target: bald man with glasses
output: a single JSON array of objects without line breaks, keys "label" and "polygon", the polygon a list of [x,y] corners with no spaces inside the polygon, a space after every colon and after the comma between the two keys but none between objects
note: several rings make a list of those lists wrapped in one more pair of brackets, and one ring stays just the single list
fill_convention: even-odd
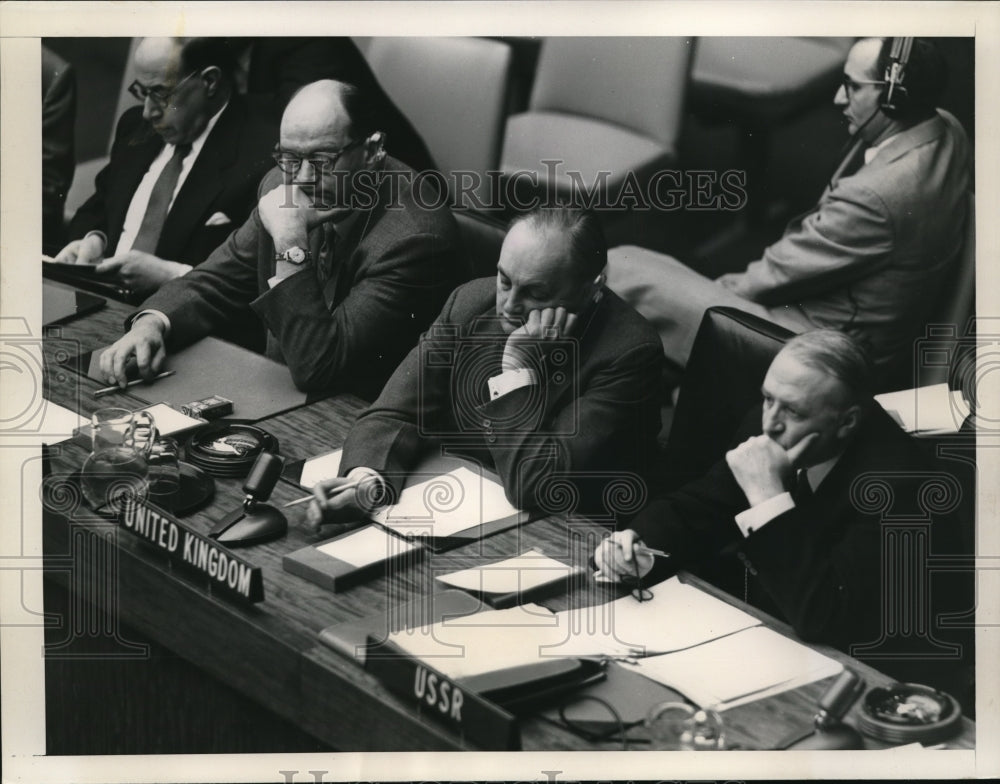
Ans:
[{"label": "bald man with glasses", "polygon": [[59,262],[96,265],[96,273],[138,294],[150,294],[167,281],[183,275],[206,258],[247,217],[255,204],[257,186],[271,165],[270,154],[278,132],[265,110],[257,111],[233,91],[233,55],[222,39],[146,38],[139,43],[134,55],[136,78],[128,90],[141,105],[126,111],[119,120],[108,166],[96,177],[94,194],[75,214],[69,229],[70,242],[55,257]]},{"label": "bald man with glasses", "polygon": [[128,322],[129,332],[102,355],[101,369],[109,384],[126,384],[126,363],[134,356],[140,373],[149,378],[161,367],[167,352],[221,331],[249,310],[267,329],[267,355],[286,364],[297,387],[316,396],[348,391],[372,400],[442,307],[447,296],[464,277],[456,249],[457,227],[446,200],[430,187],[422,189],[413,171],[384,152],[385,138],[367,95],[352,85],[326,79],[304,86],[291,100],[283,113],[278,144],[272,154],[277,167],[260,183],[258,204],[248,219],[203,265],[162,287]]}]

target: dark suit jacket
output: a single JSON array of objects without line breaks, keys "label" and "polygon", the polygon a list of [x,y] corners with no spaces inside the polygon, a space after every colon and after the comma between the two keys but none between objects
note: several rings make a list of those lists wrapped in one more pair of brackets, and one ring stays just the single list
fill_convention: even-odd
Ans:
[{"label": "dark suit jacket", "polygon": [[73,179],[75,163],[74,154],[74,126],[76,110],[76,76],[72,66],[43,45],[42,50],[42,188],[43,244],[47,253],[57,253],[65,244],[65,231],[63,214],[66,196]]},{"label": "dark suit jacket", "polygon": [[[256,202],[256,193],[261,177],[274,165],[270,155],[277,140],[277,129],[266,113],[251,109],[246,100],[234,95],[209,135],[170,210],[155,252],[158,257],[194,265],[201,263],[231,232],[245,221]],[[109,163],[96,177],[94,195],[79,208],[70,225],[70,238],[78,238],[93,230],[102,230],[108,237],[108,255],[113,254],[120,237],[127,210],[135,191],[150,165],[162,149],[164,142],[141,117],[141,106],[125,111],[119,121]],[[215,213],[223,213],[231,220],[227,224],[209,226],[205,224]]]},{"label": "dark suit jacket", "polygon": [[[444,448],[474,457],[500,474],[509,501],[523,509],[602,512],[603,491],[610,488],[644,497],[645,487],[636,488],[634,480],[648,469],[660,423],[656,398],[657,381],[662,365],[662,347],[652,326],[608,289],[599,304],[581,316],[575,336],[546,344],[532,359],[545,384],[521,388],[490,401],[487,379],[500,373],[505,337],[495,316],[495,278],[481,278],[455,289],[433,326],[395,372],[376,402],[358,418],[346,441],[341,466],[342,473],[361,465],[380,471],[398,490],[424,449]],[[565,480],[570,480],[580,495],[579,504],[563,504],[573,493]]]},{"label": "dark suit jacket", "polygon": [[[432,209],[433,200],[417,203],[404,175],[410,170],[389,157],[370,208],[353,215],[351,228],[336,242],[334,277],[321,289],[314,267],[307,266],[270,289],[268,282],[276,269],[274,245],[254,208],[249,219],[199,267],[183,277],[169,282],[142,305],[164,312],[171,319],[170,348],[176,348],[225,329],[249,307],[269,329],[268,354],[286,363],[298,388],[323,395],[347,390],[373,400],[392,372],[434,318],[448,294],[464,276],[457,255],[457,226],[446,204]],[[317,259],[325,230],[321,226],[310,232],[310,250]],[[262,194],[283,181],[276,167],[260,184]]]},{"label": "dark suit jacket", "polygon": [[[901,536],[888,546],[906,541],[886,518],[893,515],[903,528],[929,526],[926,554],[961,553],[963,537],[954,518],[934,512],[941,499],[926,493],[928,511],[920,502],[927,483],[940,476],[916,443],[874,404],[860,432],[810,498],[796,498],[796,506],[744,539],[733,517],[748,508],[748,502],[723,458],[704,477],[650,503],[630,524],[648,545],[668,550],[672,569],[691,568],[743,599],[789,622],[803,639],[831,644],[850,653],[852,647],[880,642],[885,628],[899,627],[903,602],[915,601],[926,588],[926,575],[885,567],[884,561],[896,566],[898,559],[884,557],[884,538],[892,531]],[[955,633],[933,622],[938,612],[972,609],[971,570],[966,574],[935,574],[930,583],[929,629],[941,640],[954,640]],[[899,677],[939,683],[955,661],[931,662],[921,655],[915,662],[901,656],[871,662],[875,667]],[[936,649],[934,644],[891,636],[887,643],[866,654],[901,650],[918,653]],[[759,407],[747,416],[734,444],[761,432]],[[893,596],[901,604],[888,608]],[[863,659],[866,655],[855,647],[854,654]]]},{"label": "dark suit jacket", "polygon": [[383,90],[361,52],[349,37],[296,38],[278,38],[265,37],[252,40],[247,85],[249,94],[271,95],[275,113],[279,116],[294,93],[303,85],[322,79],[332,79],[357,85],[369,96],[378,129],[386,133],[386,148],[389,154],[418,171],[435,168],[433,160],[422,139],[409,121]]}]

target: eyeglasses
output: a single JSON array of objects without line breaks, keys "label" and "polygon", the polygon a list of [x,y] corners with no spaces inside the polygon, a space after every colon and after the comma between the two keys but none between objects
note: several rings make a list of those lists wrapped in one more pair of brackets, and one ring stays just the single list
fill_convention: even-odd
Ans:
[{"label": "eyeglasses", "polygon": [[634,599],[640,603],[651,600],[654,596],[651,590],[643,587],[641,574],[637,558],[633,558],[633,565],[635,570],[634,575],[627,575],[623,576],[623,582],[634,585],[631,594]]},{"label": "eyeglasses", "polygon": [[297,174],[306,159],[314,169],[322,174],[331,174],[335,169],[337,163],[344,154],[363,143],[365,139],[359,139],[351,142],[338,151],[316,152],[303,156],[291,152],[278,150],[271,154],[280,170],[289,174]]},{"label": "eyeglasses", "polygon": [[847,94],[850,94],[861,86],[865,85],[886,84],[884,80],[854,80],[845,73],[842,78],[842,84]]},{"label": "eyeglasses", "polygon": [[172,88],[168,89],[161,86],[155,86],[150,88],[146,88],[137,80],[132,83],[128,88],[129,93],[139,101],[144,101],[148,98],[152,100],[157,106],[162,107],[167,105],[182,85],[192,77],[201,72],[195,70],[186,76]]}]

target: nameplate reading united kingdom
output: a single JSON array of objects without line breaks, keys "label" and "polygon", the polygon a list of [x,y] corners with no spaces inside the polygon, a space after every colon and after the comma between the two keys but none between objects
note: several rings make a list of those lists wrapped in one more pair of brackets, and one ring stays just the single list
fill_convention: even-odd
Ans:
[{"label": "nameplate reading united kingdom", "polygon": [[165,511],[147,502],[129,499],[124,502],[118,518],[119,525],[143,541],[164,552],[172,563],[192,573],[203,576],[211,587],[235,598],[250,603],[261,602],[264,597],[261,569],[241,558],[211,539],[189,528]]}]

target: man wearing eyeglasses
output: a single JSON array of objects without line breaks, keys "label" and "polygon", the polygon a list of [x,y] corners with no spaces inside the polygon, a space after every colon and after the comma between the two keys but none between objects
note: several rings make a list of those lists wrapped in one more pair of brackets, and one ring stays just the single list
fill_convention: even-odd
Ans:
[{"label": "man wearing eyeglasses", "polygon": [[80,208],[70,224],[71,241],[55,258],[59,262],[96,265],[96,274],[113,278],[137,293],[151,293],[168,280],[179,277],[204,260],[248,216],[255,202],[257,184],[272,164],[268,155],[278,131],[264,110],[257,111],[233,91],[233,56],[221,39],[146,38],[139,43],[134,54],[136,79],[128,89],[142,105],[124,113],[118,125],[109,164],[96,178],[94,195]]},{"label": "man wearing eyeglasses", "polygon": [[891,58],[894,39],[862,39],[851,48],[834,102],[844,115],[851,138],[839,167],[815,207],[790,221],[781,238],[764,250],[762,258],[712,281],[670,257],[626,247],[611,250],[608,284],[658,327],[667,357],[683,369],[705,310],[711,306],[731,306],[766,318],[797,332],[822,327],[842,328],[868,344],[881,374],[891,373],[893,360],[912,355],[912,341],[921,334],[961,247],[967,219],[971,171],[969,142],[958,120],[936,107],[948,80],[944,61],[930,42],[916,38],[899,82],[890,86],[890,76],[900,70]]},{"label": "man wearing eyeglasses", "polygon": [[126,384],[126,363],[133,355],[142,376],[156,374],[167,352],[222,330],[249,307],[267,328],[267,355],[286,364],[297,387],[314,395],[349,391],[372,400],[463,277],[456,251],[457,227],[445,199],[420,188],[413,171],[384,152],[385,134],[378,128],[371,102],[361,90],[345,83],[325,79],[302,87],[283,112],[278,145],[273,155],[277,167],[260,183],[258,204],[248,220],[198,268],[161,288],[130,321],[130,331],[102,355],[101,369],[110,384]]}]

